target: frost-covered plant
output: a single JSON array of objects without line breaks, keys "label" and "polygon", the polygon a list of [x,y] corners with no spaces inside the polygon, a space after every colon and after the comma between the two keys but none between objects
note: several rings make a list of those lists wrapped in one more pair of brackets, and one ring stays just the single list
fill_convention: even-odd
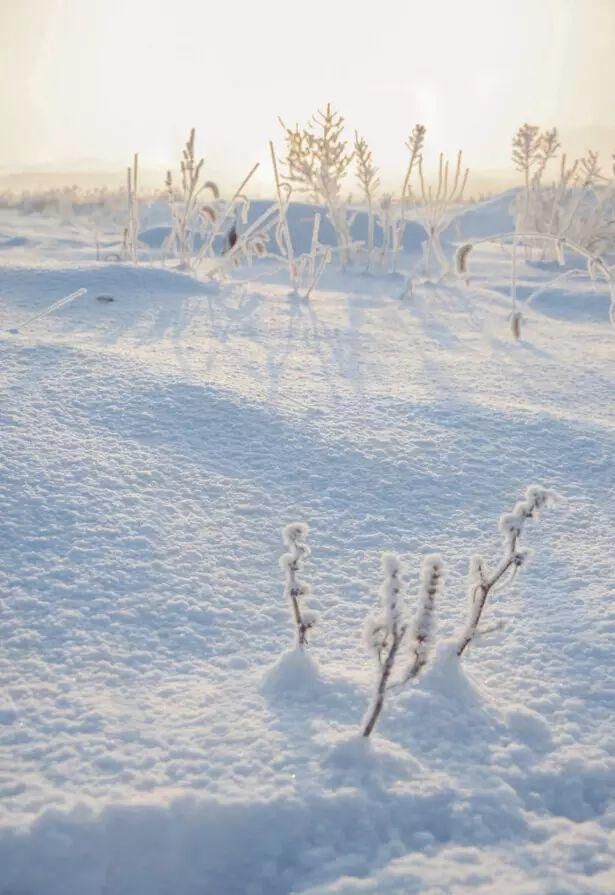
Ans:
[{"label": "frost-covered plant", "polygon": [[513,138],[513,161],[518,170],[524,174],[525,187],[526,192],[528,192],[535,169],[539,163],[540,150],[542,140],[539,127],[525,123],[518,130]]},{"label": "frost-covered plant", "polygon": [[362,190],[367,206],[368,225],[367,244],[366,248],[367,256],[366,271],[369,271],[374,249],[374,216],[373,205],[376,191],[380,183],[378,176],[378,171],[373,162],[372,153],[367,144],[366,140],[355,131],[354,154],[356,161],[356,176]]},{"label": "frost-covered plant", "polygon": [[421,203],[418,210],[419,220],[426,232],[428,237],[424,250],[425,276],[430,279],[432,258],[435,257],[439,263],[441,277],[449,271],[449,265],[441,245],[441,234],[451,221],[454,215],[456,205],[462,201],[470,169],[462,170],[462,152],[459,150],[457,157],[452,178],[449,171],[449,163],[441,153],[439,158],[437,186],[426,185],[423,169],[422,157],[419,157],[418,166],[421,195]]},{"label": "frost-covered plant", "polygon": [[240,221],[244,226],[247,222],[247,207],[242,217],[237,215],[230,232],[233,237],[227,239],[227,245],[220,262],[209,271],[210,276],[220,271],[227,271],[231,268],[241,263],[251,263],[254,257],[266,257],[270,232],[276,222],[278,211],[275,205],[270,205],[253,223],[246,227],[242,232],[238,232]]},{"label": "frost-covered plant", "polygon": [[389,192],[381,196],[377,213],[377,217],[382,233],[382,243],[380,249],[380,263],[382,268],[385,269],[390,248],[392,231],[396,224],[394,215],[393,198]]},{"label": "frost-covered plant", "polygon": [[276,234],[277,242],[281,252],[287,259],[291,286],[294,293],[298,293],[299,279],[299,272],[295,257],[295,253],[288,221],[288,208],[292,192],[292,188],[289,183],[282,183],[280,177],[273,141],[269,143],[277,195],[279,214],[279,219]]},{"label": "frost-covered plant", "polygon": [[380,249],[380,261],[382,268],[389,267],[392,272],[396,272],[399,254],[403,245],[403,241],[413,197],[411,178],[413,171],[417,168],[422,155],[426,130],[422,124],[416,124],[405,144],[410,153],[400,193],[399,202],[394,202],[391,194],[382,195],[376,214],[382,235],[382,243]]},{"label": "frost-covered plant", "polygon": [[304,561],[310,554],[306,541],[309,531],[307,524],[296,522],[285,527],[283,531],[283,542],[287,549],[280,559],[280,566],[284,572],[285,580],[285,594],[290,603],[293,620],[296,628],[297,644],[300,649],[304,649],[307,644],[307,632],[314,627],[318,620],[318,614],[306,608],[303,604],[304,600],[310,593],[310,586],[299,577]]},{"label": "frost-covered plant", "polygon": [[342,265],[346,265],[350,259],[351,243],[346,208],[342,198],[342,182],[353,159],[353,153],[347,151],[347,141],[343,140],[344,118],[328,103],[324,110],[318,110],[305,128],[290,128],[280,119],[286,138],[286,157],[283,161],[287,172],[281,178],[300,191],[308,193],[324,204],[335,232]]},{"label": "frost-covered plant", "polygon": [[[124,257],[134,263],[138,263],[138,245],[139,223],[138,196],[138,154],[135,153],[132,166],[127,168],[127,220],[123,235],[123,251]],[[99,256],[98,239],[97,241],[97,256]]]},{"label": "frost-covered plant", "polygon": [[183,149],[180,164],[180,186],[175,186],[173,179],[172,172],[168,169],[165,184],[173,222],[173,228],[170,242],[174,243],[180,260],[180,268],[191,269],[194,244],[193,236],[195,230],[211,229],[215,216],[215,210],[209,206],[200,207],[200,197],[205,190],[209,190],[216,200],[220,194],[215,183],[211,181],[202,181],[202,173],[204,158],[197,159],[195,153],[195,129],[193,128]]},{"label": "frost-covered plant", "polygon": [[489,569],[481,556],[473,556],[470,561],[468,581],[468,616],[457,645],[457,655],[461,656],[468,647],[480,633],[479,624],[489,594],[511,583],[528,556],[528,551],[519,548],[519,541],[526,522],[531,519],[536,519],[543,508],[552,506],[561,499],[556,493],[535,484],[527,488],[524,499],[516,504],[512,512],[501,516],[499,523],[503,544],[502,556],[494,569]]},{"label": "frost-covered plant", "polygon": [[[537,232],[568,239],[593,254],[603,254],[611,250],[615,244],[615,177],[602,174],[598,153],[588,150],[588,155],[568,165],[566,154],[561,155],[558,178],[551,182],[545,182],[546,171],[550,161],[554,160],[561,147],[556,128],[541,132],[537,126],[524,124],[517,132],[513,140],[513,160],[517,169],[524,175],[524,188],[513,204],[517,233]],[[551,248],[550,244],[530,242],[526,244],[526,253],[534,247],[542,247],[543,255]]]},{"label": "frost-covered plant", "polygon": [[[249,206],[249,201],[243,191],[261,163],[256,163],[242,181],[230,199],[220,207],[221,203],[217,203],[216,207],[211,205],[203,206],[199,213],[200,217],[207,216],[212,223],[208,226],[202,245],[195,258],[194,266],[198,267],[206,257],[213,255],[215,238],[220,235],[224,236],[227,251],[236,245],[240,225],[247,222]],[[258,255],[262,254],[258,243],[254,253]]]},{"label": "frost-covered plant", "polygon": [[[407,621],[402,593],[401,564],[397,554],[385,553],[382,557],[384,580],[380,588],[381,610],[367,618],[364,632],[366,645],[376,658],[379,672],[375,693],[365,719],[362,734],[365,738],[370,736],[382,711],[387,691],[394,687],[398,687],[417,677],[427,662],[433,642],[435,602],[443,584],[443,564],[439,555],[434,554],[425,557],[422,564],[416,614],[411,622]],[[408,633],[409,648],[405,657],[406,668],[395,682],[391,681],[396,661],[400,656],[400,650]]]},{"label": "frost-covered plant", "polygon": [[292,188],[290,184],[281,181],[273,143],[269,143],[274,173],[279,216],[276,231],[276,242],[281,253],[287,261],[292,292],[291,294],[300,295],[301,289],[304,288],[304,298],[308,298],[315,287],[326,266],[331,261],[331,252],[329,248],[320,244],[319,235],[321,216],[319,212],[314,214],[310,252],[297,257],[295,251],[288,219],[288,209],[292,192]]},{"label": "frost-covered plant", "polygon": [[394,273],[397,268],[397,261],[403,241],[406,228],[408,207],[412,198],[411,179],[414,169],[421,163],[426,129],[422,124],[416,124],[405,144],[410,153],[401,192],[400,203],[400,213],[394,221],[391,230],[392,260],[392,269]]},{"label": "frost-covered plant", "polygon": [[565,237],[543,234],[536,231],[526,233],[510,232],[487,237],[458,246],[455,257],[455,268],[457,276],[463,278],[469,286],[469,275],[468,264],[471,253],[477,246],[489,242],[505,245],[508,241],[512,241],[511,290],[511,328],[516,339],[520,337],[520,323],[523,318],[517,307],[517,246],[521,244],[537,245],[550,244],[561,266],[565,265],[565,255],[567,251],[581,256],[585,261],[586,269],[575,268],[567,270],[546,284],[539,287],[527,298],[525,303],[528,307],[535,299],[547,289],[563,279],[579,276],[588,276],[593,282],[600,276],[606,280],[610,294],[609,320],[615,327],[615,269],[611,268],[602,256],[594,254],[589,250]]}]

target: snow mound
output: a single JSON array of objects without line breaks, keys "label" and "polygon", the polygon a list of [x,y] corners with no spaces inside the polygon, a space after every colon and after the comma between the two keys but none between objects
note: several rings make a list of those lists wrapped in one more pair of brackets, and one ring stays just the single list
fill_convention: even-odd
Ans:
[{"label": "snow mound", "polygon": [[217,284],[200,280],[189,274],[170,269],[115,263],[89,265],[25,267],[19,266],[3,267],[0,291],[2,298],[11,300],[27,298],[30,302],[38,296],[53,294],[59,296],[83,287],[93,294],[111,294],[123,297],[166,294],[187,295],[213,293],[219,290]]},{"label": "snow mound", "polygon": [[309,700],[317,697],[326,691],[326,687],[321,677],[317,663],[309,653],[297,647],[284,653],[265,673],[261,686],[262,692],[271,698],[282,698],[304,700]]}]

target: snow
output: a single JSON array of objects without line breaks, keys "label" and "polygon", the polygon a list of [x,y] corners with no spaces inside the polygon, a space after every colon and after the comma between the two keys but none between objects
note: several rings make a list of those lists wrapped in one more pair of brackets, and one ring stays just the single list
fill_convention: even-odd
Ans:
[{"label": "snow", "polygon": [[[510,339],[509,254],[486,244],[469,258],[470,283],[420,284],[403,300],[403,277],[326,272],[309,301],[288,297],[288,283],[267,260],[217,286],[167,267],[98,262],[85,225],[3,211],[0,215],[0,363],[2,448],[0,478],[0,895],[284,895],[294,893],[605,895],[615,888],[614,640],[615,336],[608,323],[609,296],[602,284],[579,279],[543,292],[549,299],[524,308],[523,299],[557,272],[520,263],[518,297],[525,316],[521,341]],[[374,687],[374,668],[360,637],[365,619],[377,602],[381,553],[399,554],[409,595],[418,593],[422,556],[437,552],[447,567],[446,582],[438,598],[436,646],[424,675],[388,699],[371,743],[357,736]],[[498,521],[535,481],[565,498],[522,534],[533,555],[510,588],[488,598],[484,625],[503,625],[471,646],[460,664],[452,638],[465,617],[468,559],[477,552],[489,563],[502,550]],[[280,531],[298,518],[310,526],[310,606],[320,617],[307,653],[296,650],[279,565]],[[510,195],[469,208],[445,236],[447,252],[465,238],[505,231]],[[81,287],[88,293],[19,331],[25,321]],[[402,270],[419,263],[419,237],[410,233]]]}]

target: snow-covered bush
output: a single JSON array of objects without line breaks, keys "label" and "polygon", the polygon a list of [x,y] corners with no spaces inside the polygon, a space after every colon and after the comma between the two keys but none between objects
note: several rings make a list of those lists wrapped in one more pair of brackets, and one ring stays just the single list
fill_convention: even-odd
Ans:
[{"label": "snow-covered bush", "polygon": [[[387,691],[394,687],[398,687],[415,678],[426,664],[433,641],[435,601],[442,588],[443,578],[443,564],[439,555],[433,554],[425,557],[422,564],[416,613],[412,622],[407,619],[402,595],[401,564],[397,554],[385,553],[382,557],[384,580],[380,589],[381,610],[367,618],[364,631],[366,645],[375,657],[378,665],[378,678],[374,696],[365,718],[362,733],[364,737],[370,736],[382,711]],[[396,663],[405,666],[395,682],[391,680]],[[399,653],[403,643],[407,647],[404,655]]]},{"label": "snow-covered bush", "polygon": [[310,586],[299,577],[304,560],[311,554],[306,542],[309,530],[306,523],[296,522],[285,527],[283,531],[283,542],[288,550],[280,557],[280,566],[284,572],[285,580],[285,595],[289,601],[293,620],[296,628],[297,646],[302,649],[307,645],[307,632],[314,627],[318,619],[317,614],[304,606],[303,602],[310,592]]},{"label": "snow-covered bush", "polygon": [[316,202],[321,201],[325,206],[336,236],[341,265],[345,267],[350,262],[351,248],[350,230],[346,206],[342,198],[342,182],[353,159],[353,153],[347,151],[347,141],[343,139],[344,119],[329,103],[324,110],[318,110],[305,128],[290,128],[280,119],[286,138],[286,155],[283,161],[286,171],[282,176],[283,180],[300,191],[311,195]]},{"label": "snow-covered bush", "polygon": [[527,488],[524,499],[516,504],[511,513],[502,515],[499,524],[503,545],[502,555],[494,569],[490,569],[482,558],[476,555],[471,558],[468,579],[468,617],[458,640],[457,655],[461,656],[467,648],[481,632],[478,627],[489,594],[511,583],[528,556],[528,551],[519,548],[519,540],[528,519],[536,519],[543,508],[552,506],[561,499],[556,493],[535,484]]}]

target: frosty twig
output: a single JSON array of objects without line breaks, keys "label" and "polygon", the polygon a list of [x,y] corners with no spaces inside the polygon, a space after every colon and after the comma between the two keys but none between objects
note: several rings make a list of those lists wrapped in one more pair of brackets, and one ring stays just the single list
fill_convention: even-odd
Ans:
[{"label": "frosty twig", "polygon": [[473,556],[470,561],[468,593],[469,601],[468,617],[457,647],[457,655],[461,656],[477,635],[478,627],[488,596],[496,586],[511,582],[527,557],[527,551],[519,549],[518,542],[527,520],[537,517],[542,508],[552,506],[561,499],[557,494],[540,486],[535,485],[527,488],[525,498],[516,504],[512,512],[501,516],[499,526],[503,540],[503,554],[495,570],[490,571],[481,557]]},{"label": "frosty twig", "polygon": [[[426,664],[433,640],[435,599],[441,589],[443,578],[443,566],[441,558],[435,554],[424,557],[422,565],[416,617],[411,624],[404,618],[400,560],[395,554],[385,553],[382,557],[382,566],[385,578],[380,589],[381,611],[368,617],[365,627],[365,639],[367,647],[375,655],[379,670],[379,675],[373,700],[364,722],[362,737],[369,737],[375,727],[384,705],[386,691],[415,679]],[[409,664],[401,679],[394,683],[390,680],[403,642],[409,630],[411,634]]]},{"label": "frosty twig", "polygon": [[310,553],[306,540],[309,530],[307,524],[298,522],[288,525],[283,531],[283,541],[288,550],[280,557],[280,566],[285,574],[285,593],[290,603],[293,618],[296,628],[297,644],[300,649],[304,649],[307,644],[307,632],[317,623],[317,614],[302,605],[302,599],[310,594],[310,586],[299,578],[299,573],[303,567],[303,563]]}]

